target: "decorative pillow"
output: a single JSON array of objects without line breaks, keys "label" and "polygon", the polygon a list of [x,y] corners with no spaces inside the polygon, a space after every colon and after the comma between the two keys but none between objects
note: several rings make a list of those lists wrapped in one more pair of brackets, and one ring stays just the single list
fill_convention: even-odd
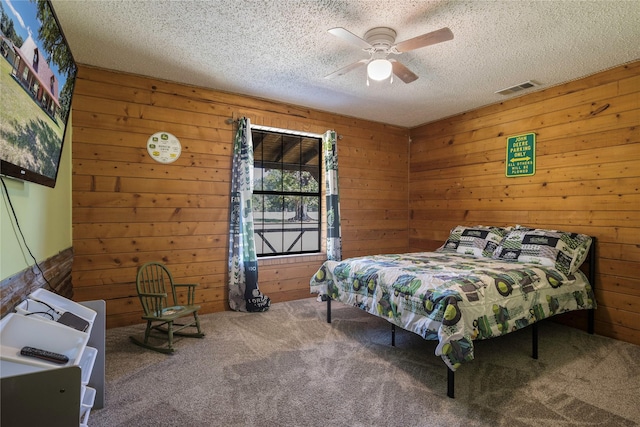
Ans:
[{"label": "decorative pillow", "polygon": [[498,247],[494,253],[493,258],[536,264],[553,267],[568,276],[576,272],[586,258],[592,241],[591,237],[583,234],[569,233],[556,230],[533,229],[524,227],[518,227],[511,230]]},{"label": "decorative pillow", "polygon": [[460,225],[452,228],[448,240],[436,251],[443,252],[469,254],[478,257],[484,257],[491,258],[494,252],[508,231],[508,230],[499,227],[477,226],[464,226]]}]

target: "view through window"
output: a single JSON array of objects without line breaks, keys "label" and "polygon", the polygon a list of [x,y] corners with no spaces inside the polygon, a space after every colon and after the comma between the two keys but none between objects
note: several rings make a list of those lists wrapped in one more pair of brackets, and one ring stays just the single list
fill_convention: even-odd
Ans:
[{"label": "view through window", "polygon": [[258,256],[288,255],[319,252],[321,248],[321,170],[320,165],[321,137],[284,131],[266,130],[252,126],[252,135],[254,154],[254,192],[253,199],[256,252]]}]

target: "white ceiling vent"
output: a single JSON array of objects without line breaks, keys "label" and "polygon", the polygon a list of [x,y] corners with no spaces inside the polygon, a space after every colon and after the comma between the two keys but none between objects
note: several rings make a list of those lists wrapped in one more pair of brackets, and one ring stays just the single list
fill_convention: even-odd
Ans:
[{"label": "white ceiling vent", "polygon": [[511,87],[506,88],[495,92],[496,94],[505,95],[509,95],[523,90],[533,88],[531,87],[539,86],[539,84],[535,82],[530,80]]}]

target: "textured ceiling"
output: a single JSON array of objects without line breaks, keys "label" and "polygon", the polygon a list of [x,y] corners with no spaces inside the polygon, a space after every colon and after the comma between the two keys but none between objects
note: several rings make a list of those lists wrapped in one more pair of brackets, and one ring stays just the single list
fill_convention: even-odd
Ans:
[{"label": "textured ceiling", "polygon": [[[538,90],[581,77],[640,58],[640,1],[457,1],[273,0],[269,1],[215,0],[187,1],[149,0],[85,1],[51,0],[77,62],[90,65],[235,93],[250,95],[405,127],[411,127],[510,98],[493,92],[529,80],[540,83]],[[414,83],[406,84],[399,80],[366,86],[364,67],[330,80],[323,77],[348,64],[370,57],[367,53],[327,32],[332,27],[343,27],[362,38],[371,27],[386,26],[396,29],[398,42],[448,26],[454,34],[453,40],[404,53],[396,57],[420,77]]]}]

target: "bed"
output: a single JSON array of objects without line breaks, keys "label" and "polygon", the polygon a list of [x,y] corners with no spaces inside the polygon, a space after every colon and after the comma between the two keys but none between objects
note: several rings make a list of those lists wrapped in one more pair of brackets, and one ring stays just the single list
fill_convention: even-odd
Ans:
[{"label": "bed", "polygon": [[[310,290],[327,302],[327,322],[331,322],[331,301],[338,301],[361,309],[391,322],[394,345],[395,326],[415,333],[428,340],[438,340],[435,352],[448,366],[448,396],[454,398],[454,371],[474,358],[474,340],[494,338],[533,325],[533,357],[537,358],[538,339],[536,322],[558,314],[576,310],[588,310],[588,332],[593,333],[594,310],[596,306],[594,294],[595,239],[587,235],[524,227],[457,226],[452,229],[446,242],[437,251],[367,256],[337,261],[327,260],[310,280]],[[587,275],[580,269],[584,262]]]}]

